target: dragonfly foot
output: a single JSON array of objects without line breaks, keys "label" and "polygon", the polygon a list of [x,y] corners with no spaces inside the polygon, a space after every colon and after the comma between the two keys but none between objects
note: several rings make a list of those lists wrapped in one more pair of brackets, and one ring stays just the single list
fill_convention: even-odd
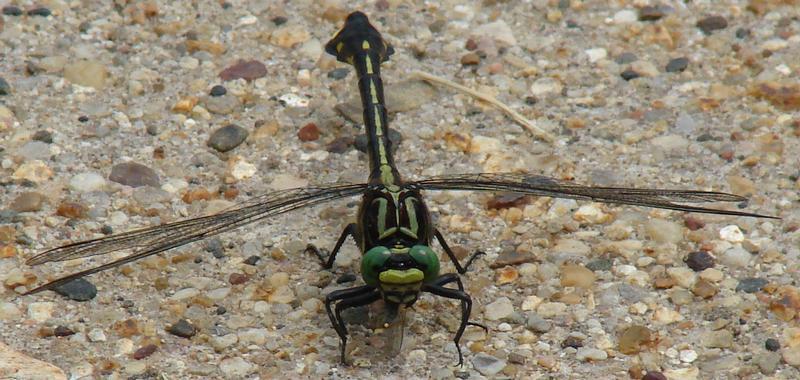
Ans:
[{"label": "dragonfly foot", "polygon": [[306,248],[304,252],[309,253],[314,255],[318,258],[324,269],[331,269],[327,265],[328,260],[327,259],[323,252],[314,245],[309,243]]},{"label": "dragonfly foot", "polygon": [[464,272],[468,271],[470,267],[474,261],[476,259],[480,256],[482,256],[486,254],[485,252],[478,250],[480,251],[475,251],[469,258],[463,268]]},{"label": "dragonfly foot", "polygon": [[487,333],[489,332],[489,331],[488,327],[480,323],[469,321],[468,320],[467,325],[472,326],[478,327],[482,329]]}]

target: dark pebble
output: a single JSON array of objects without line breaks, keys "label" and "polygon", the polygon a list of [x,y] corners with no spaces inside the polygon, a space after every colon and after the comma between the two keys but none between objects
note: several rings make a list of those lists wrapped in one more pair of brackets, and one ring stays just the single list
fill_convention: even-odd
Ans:
[{"label": "dark pebble", "polygon": [[207,145],[220,152],[226,152],[235,148],[245,141],[249,134],[247,130],[235,124],[231,124],[218,129],[212,133],[207,142]]},{"label": "dark pebble", "polygon": [[111,226],[107,225],[103,225],[101,228],[100,232],[106,235],[110,235],[113,234],[113,229]]},{"label": "dark pebble", "polygon": [[90,300],[96,297],[97,293],[97,288],[90,282],[82,278],[78,278],[60,286],[53,288],[55,292],[72,300],[81,302]]},{"label": "dark pebble", "polygon": [[710,253],[703,251],[696,251],[689,254],[685,260],[688,267],[697,272],[703,271],[703,270],[714,267],[715,263],[715,259]]},{"label": "dark pebble", "polygon": [[562,340],[561,347],[564,348],[571,347],[576,349],[582,347],[583,345],[583,340],[577,337],[572,336],[568,336],[563,342]]},{"label": "dark pebble", "polygon": [[736,30],[735,35],[737,38],[742,39],[749,37],[751,34],[750,30],[745,28],[740,28]]},{"label": "dark pebble", "polygon": [[248,265],[255,266],[261,258],[260,257],[256,255],[252,255],[243,261],[244,263]]},{"label": "dark pebble", "polygon": [[773,338],[768,338],[765,342],[765,349],[766,349],[773,352],[778,351],[780,348],[780,344],[778,340]]},{"label": "dark pebble", "polygon": [[267,72],[266,66],[261,61],[256,60],[245,61],[241,60],[235,64],[224,69],[219,75],[222,80],[227,81],[238,79],[243,79],[250,81],[266,76]]},{"label": "dark pebble", "polygon": [[49,144],[53,142],[53,138],[52,133],[46,130],[37,130],[32,137],[33,140],[38,141],[44,142]]},{"label": "dark pebble", "polygon": [[220,259],[225,257],[223,244],[219,238],[212,238],[206,242],[205,246],[205,250],[213,255],[215,258]]},{"label": "dark pebble", "polygon": [[181,319],[176,323],[168,327],[166,331],[172,334],[180,337],[189,338],[193,337],[197,332],[197,328],[185,319]]},{"label": "dark pebble", "polygon": [[70,336],[75,334],[75,332],[68,327],[62,325],[58,325],[53,331],[54,335],[58,337]]},{"label": "dark pebble", "polygon": [[151,123],[146,126],[146,131],[149,135],[153,136],[157,136],[161,132],[161,128],[159,124]]},{"label": "dark pebble", "polygon": [[624,52],[617,56],[618,57],[614,60],[619,64],[626,64],[631,63],[637,60],[638,58],[634,53],[628,52]]},{"label": "dark pebble", "polygon": [[227,311],[227,309],[223,306],[218,306],[215,311],[216,314],[219,315],[224,315]]},{"label": "dark pebble", "polygon": [[680,58],[675,58],[669,61],[665,68],[666,72],[683,72],[688,66],[689,62],[688,58],[684,57],[678,57]]},{"label": "dark pebble", "polygon": [[0,77],[0,96],[10,95],[11,91],[11,88],[9,84],[4,78]]},{"label": "dark pebble", "polygon": [[354,141],[353,137],[349,136],[340,137],[335,139],[326,145],[326,151],[333,153],[340,154],[344,153],[349,150],[349,148],[353,145]]},{"label": "dark pebble", "polygon": [[108,180],[132,187],[150,186],[155,187],[160,187],[160,181],[158,176],[154,170],[144,165],[133,162],[128,162],[113,166]]},{"label": "dark pebble", "polygon": [[78,121],[82,123],[88,122],[89,120],[88,116],[84,115],[82,115],[78,117]]},{"label": "dark pebble", "polygon": [[[388,137],[391,144],[391,151],[395,152],[397,148],[402,142],[402,135],[394,129],[389,129]],[[354,145],[356,149],[366,154],[367,146],[367,136],[362,134],[355,137]]]},{"label": "dark pebble", "polygon": [[154,344],[148,344],[136,350],[133,354],[133,358],[136,360],[140,360],[145,358],[151,355],[156,351],[158,347]]},{"label": "dark pebble", "polygon": [[333,79],[337,80],[345,78],[349,74],[350,70],[347,68],[337,68],[333,70],[332,70],[327,73],[327,77]]},{"label": "dark pebble", "polygon": [[288,21],[287,17],[283,16],[276,16],[271,19],[271,21],[277,26],[279,26],[284,24]]},{"label": "dark pebble", "polygon": [[660,372],[654,371],[648,371],[642,378],[642,380],[667,380],[666,376]]},{"label": "dark pebble", "polygon": [[216,85],[211,88],[211,89],[209,93],[210,95],[215,97],[220,96],[227,94],[227,91],[225,87],[221,85]]},{"label": "dark pebble", "polygon": [[672,12],[672,8],[668,6],[659,5],[655,6],[645,6],[639,9],[639,21],[656,21],[664,17],[667,14]]},{"label": "dark pebble", "polygon": [[357,277],[352,273],[345,273],[336,279],[336,283],[339,284],[347,283],[356,281]]},{"label": "dark pebble", "polygon": [[27,11],[28,16],[39,16],[46,17],[51,15],[53,13],[48,8],[42,7],[37,7]]},{"label": "dark pebble", "polygon": [[765,279],[759,278],[745,278],[740,280],[735,290],[738,292],[753,293],[759,291],[769,282]]},{"label": "dark pebble", "polygon": [[708,133],[704,133],[702,134],[696,138],[696,141],[701,142],[719,140],[716,138],[712,135]]},{"label": "dark pebble", "polygon": [[228,282],[232,285],[239,285],[244,283],[248,281],[249,279],[250,278],[246,275],[241,273],[233,273],[229,275],[229,277]]},{"label": "dark pebble", "polygon": [[624,80],[628,81],[639,77],[640,75],[635,71],[629,68],[622,72],[620,75]]},{"label": "dark pebble", "polygon": [[3,15],[12,16],[21,16],[23,13],[22,9],[16,6],[11,5],[7,5],[2,8],[2,13]]},{"label": "dark pebble", "polygon": [[728,26],[728,22],[724,17],[720,16],[710,16],[700,20],[695,25],[705,33],[709,34],[714,31],[723,29]]},{"label": "dark pebble", "polygon": [[121,307],[127,309],[133,308],[135,305],[134,301],[130,300],[125,300],[121,302]]},{"label": "dark pebble", "polygon": [[597,259],[591,261],[584,266],[591,271],[607,271],[611,270],[613,263],[612,259],[600,258],[602,259]]}]

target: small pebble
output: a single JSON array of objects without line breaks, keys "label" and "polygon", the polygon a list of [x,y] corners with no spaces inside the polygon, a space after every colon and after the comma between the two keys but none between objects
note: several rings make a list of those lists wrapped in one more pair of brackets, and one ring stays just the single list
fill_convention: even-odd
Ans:
[{"label": "small pebble", "polygon": [[210,96],[215,97],[221,96],[227,94],[227,90],[224,86],[220,85],[216,85],[211,88],[211,89],[209,93]]},{"label": "small pebble", "polygon": [[213,238],[206,241],[205,246],[205,250],[213,255],[216,259],[221,259],[225,257],[224,248],[222,242],[219,238]]},{"label": "small pebble", "polygon": [[300,128],[297,135],[300,140],[305,142],[318,140],[320,136],[320,131],[315,123],[309,123]]},{"label": "small pebble", "polygon": [[243,284],[249,280],[248,276],[244,274],[240,273],[231,273],[229,276],[228,282],[232,285],[238,285]]},{"label": "small pebble", "polygon": [[27,313],[29,318],[37,322],[44,322],[51,318],[55,310],[56,303],[52,302],[33,302],[28,305]]},{"label": "small pebble", "polygon": [[720,263],[729,267],[734,268],[740,268],[748,266],[753,255],[740,246],[736,246],[727,250],[719,257]]},{"label": "small pebble", "polygon": [[28,16],[36,16],[47,17],[51,15],[52,13],[50,9],[43,7],[36,7],[27,11]]},{"label": "small pebble", "polygon": [[760,278],[745,278],[740,280],[736,287],[736,292],[754,293],[760,291],[764,286],[768,284],[768,280]]},{"label": "small pebble", "polygon": [[24,192],[17,196],[11,203],[9,207],[16,212],[33,212],[41,210],[43,204],[46,198],[41,194],[37,192]]},{"label": "small pebble", "polygon": [[638,17],[635,10],[630,9],[625,9],[616,12],[613,17],[613,22],[616,24],[623,24],[632,23],[637,21]]},{"label": "small pebble", "polygon": [[0,77],[0,96],[10,95],[11,93],[11,87],[7,81],[4,78]]},{"label": "small pebble", "polygon": [[664,17],[667,13],[671,13],[673,11],[671,7],[663,5],[647,5],[639,9],[639,21],[656,21]]},{"label": "small pebble", "polygon": [[633,325],[623,330],[619,338],[618,344],[618,348],[621,353],[628,355],[636,354],[646,349],[647,345],[653,340],[653,332],[647,327],[639,325]]},{"label": "small pebble", "polygon": [[181,319],[176,323],[172,325],[167,328],[167,332],[174,335],[185,338],[190,338],[194,336],[197,332],[197,328],[185,319]]},{"label": "small pebble", "polygon": [[542,334],[547,332],[552,329],[552,323],[535,313],[531,313],[528,318],[526,322],[526,327],[531,330],[538,333]]},{"label": "small pebble", "polygon": [[261,256],[253,255],[252,255],[243,261],[243,263],[248,265],[255,266],[261,258],[259,257]]},{"label": "small pebble", "polygon": [[154,344],[148,344],[144,346],[143,346],[135,351],[132,356],[134,360],[140,360],[148,357],[154,353],[158,348],[159,347]]},{"label": "small pebble", "polygon": [[780,342],[776,339],[772,338],[768,338],[765,342],[765,349],[766,349],[773,352],[778,351],[780,348]]},{"label": "small pebble", "polygon": [[21,16],[23,13],[22,9],[16,6],[12,5],[7,5],[2,8],[2,13],[3,15],[12,16]]},{"label": "small pebble", "polygon": [[726,28],[728,24],[727,20],[721,16],[710,16],[699,20],[695,25],[700,29],[706,34],[710,34],[714,31]]},{"label": "small pebble", "polygon": [[665,68],[665,72],[683,72],[688,66],[689,62],[688,58],[684,57],[675,58],[670,60],[667,64]]},{"label": "small pebble", "polygon": [[109,74],[108,70],[104,64],[98,61],[85,60],[81,60],[76,62],[68,64],[64,66],[63,75],[65,79],[74,84],[85,87],[91,87],[100,90],[104,88],[109,81]]},{"label": "small pebble", "polygon": [[732,333],[728,330],[719,330],[715,331],[711,331],[704,334],[701,339],[705,347],[712,348],[729,348],[733,347],[734,343],[734,338]]},{"label": "small pebble", "polygon": [[617,56],[615,60],[618,64],[622,65],[631,63],[638,60],[638,58],[634,53],[628,52],[624,52]]},{"label": "small pebble", "polygon": [[118,164],[113,166],[108,180],[132,187],[150,186],[155,187],[160,187],[160,181],[159,177],[153,169],[141,164],[132,162]]},{"label": "small pebble", "polygon": [[32,140],[39,141],[49,144],[53,143],[53,138],[52,133],[46,130],[37,130],[32,137]]},{"label": "small pebble", "polygon": [[106,336],[103,330],[99,328],[92,328],[87,334],[87,336],[90,342],[103,342],[107,340]]},{"label": "small pebble", "polygon": [[244,377],[257,368],[254,365],[238,356],[234,356],[223,359],[218,366],[220,370],[226,378],[242,378]]},{"label": "small pebble", "polygon": [[8,302],[0,302],[0,321],[6,321],[15,320],[21,318],[22,313],[17,306],[12,303]]},{"label": "small pebble", "polygon": [[714,267],[715,263],[714,257],[709,253],[705,251],[697,251],[695,252],[691,252],[685,260],[686,265],[696,272],[700,272],[706,269]]},{"label": "small pebble", "polygon": [[641,75],[635,71],[629,68],[625,70],[619,75],[626,81],[628,81],[634,79],[639,78]]},{"label": "small pebble", "polygon": [[230,94],[225,94],[225,95],[206,97],[204,100],[205,107],[209,112],[220,115],[227,115],[232,113],[238,109],[241,105],[239,100],[237,97]]},{"label": "small pebble", "polygon": [[207,141],[207,145],[220,152],[227,152],[237,147],[245,141],[249,134],[247,130],[235,124],[231,124],[218,129],[213,132]]},{"label": "small pebble", "polygon": [[501,297],[496,300],[488,304],[484,307],[484,317],[489,320],[495,321],[510,316],[514,312],[514,308],[511,300],[507,297]]},{"label": "small pebble", "polygon": [[55,292],[72,300],[81,302],[90,300],[95,298],[97,294],[97,288],[90,282],[82,278],[78,278],[67,283],[54,288],[53,289]]},{"label": "small pebble", "polygon": [[666,376],[663,373],[655,371],[648,371],[642,378],[641,380],[668,380]]},{"label": "small pebble", "polygon": [[760,353],[754,356],[753,359],[754,364],[759,367],[762,374],[767,375],[771,375],[775,373],[777,369],[780,364],[782,358],[780,354],[773,352],[766,352],[764,353]]},{"label": "small pebble", "polygon": [[85,193],[104,190],[106,185],[106,180],[99,173],[93,172],[85,172],[74,175],[70,180],[69,185],[70,189],[79,192]]},{"label": "small pebble", "polygon": [[607,359],[608,355],[605,351],[595,348],[581,347],[577,349],[576,355],[576,359],[582,361],[599,361]]},{"label": "small pebble", "polygon": [[577,349],[583,347],[583,339],[576,336],[571,335],[564,339],[561,343],[561,347],[564,348],[573,348]]},{"label": "small pebble", "polygon": [[266,76],[267,72],[266,66],[261,62],[257,60],[244,61],[240,60],[239,62],[224,69],[218,76],[224,81],[229,81],[237,79],[244,79],[248,81],[252,81]]},{"label": "small pebble", "polygon": [[68,327],[62,325],[58,325],[53,331],[54,335],[58,337],[62,337],[74,335],[75,333],[73,330]]},{"label": "small pebble", "polygon": [[327,77],[336,80],[342,79],[346,78],[350,71],[350,69],[348,68],[338,68],[332,70],[328,72]]},{"label": "small pebble", "polygon": [[739,243],[744,241],[744,235],[737,225],[729,225],[720,229],[719,235],[721,239],[733,243]]},{"label": "small pebble", "polygon": [[497,374],[501,371],[507,366],[505,361],[490,355],[481,352],[477,354],[473,357],[471,361],[475,369],[483,375],[486,376],[493,376]]},{"label": "small pebble", "polygon": [[348,283],[356,281],[357,277],[355,274],[351,273],[346,273],[339,276],[336,280],[336,284],[341,284]]}]

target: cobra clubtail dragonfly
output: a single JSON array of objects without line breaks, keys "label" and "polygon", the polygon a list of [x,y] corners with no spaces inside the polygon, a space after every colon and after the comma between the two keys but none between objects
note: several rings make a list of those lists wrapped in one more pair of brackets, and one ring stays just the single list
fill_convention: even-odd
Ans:
[{"label": "cobra clubtail dragonfly", "polygon": [[[327,258],[319,254],[325,268],[331,268],[343,243],[352,235],[363,255],[360,266],[363,285],[331,292],[325,298],[325,309],[340,339],[340,357],[344,363],[348,332],[341,315],[343,310],[383,300],[388,307],[408,307],[414,304],[423,291],[461,302],[461,321],[453,340],[458,351],[459,365],[464,362],[459,343],[469,320],[472,304],[458,274],[464,274],[478,251],[463,266],[448,245],[441,232],[433,226],[429,211],[422,196],[422,191],[453,190],[513,192],[532,195],[642,206],[692,212],[755,217],[772,217],[753,213],[700,207],[680,203],[720,202],[742,202],[745,197],[719,192],[584,186],[539,175],[511,173],[492,173],[445,175],[413,181],[403,181],[393,159],[380,68],[381,63],[388,60],[394,51],[361,11],[348,15],[343,28],[326,44],[325,50],[339,61],[352,65],[356,69],[368,144],[369,177],[366,183],[306,187],[266,193],[220,213],[69,244],[40,253],[26,261],[30,265],[102,255],[121,250],[133,249],[129,255],[111,262],[63,277],[28,291],[32,294],[57,287],[75,279],[124,264],[287,212],[343,198],[362,196],[356,223],[347,224]],[[440,273],[440,261],[432,246],[434,238],[459,273]]]}]

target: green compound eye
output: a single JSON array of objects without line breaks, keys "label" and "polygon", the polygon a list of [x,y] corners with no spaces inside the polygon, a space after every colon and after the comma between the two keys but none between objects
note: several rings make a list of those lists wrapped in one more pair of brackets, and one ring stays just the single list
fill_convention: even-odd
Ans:
[{"label": "green compound eye", "polygon": [[409,254],[414,260],[416,263],[422,264],[425,282],[430,282],[438,277],[440,269],[440,263],[436,254],[429,246],[421,245],[417,245],[410,248]]},{"label": "green compound eye", "polygon": [[367,285],[378,286],[379,284],[379,274],[387,259],[391,256],[391,252],[389,248],[382,246],[376,246],[367,251],[363,257],[361,263],[361,275]]}]

